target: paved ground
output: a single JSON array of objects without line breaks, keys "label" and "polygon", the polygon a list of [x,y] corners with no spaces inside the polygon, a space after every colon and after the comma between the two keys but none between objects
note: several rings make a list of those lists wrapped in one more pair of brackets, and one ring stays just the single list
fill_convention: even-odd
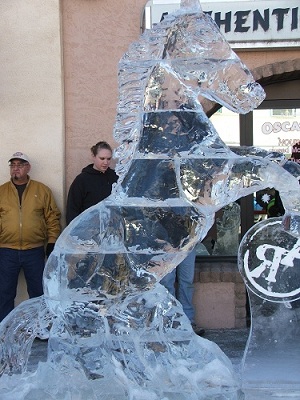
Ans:
[{"label": "paved ground", "polygon": [[247,340],[249,335],[249,328],[243,329],[227,329],[207,330],[203,337],[214,342],[218,344],[219,346],[229,358],[230,358],[234,365],[236,365],[240,363],[242,359]]},{"label": "paved ground", "polygon": [[[207,330],[204,336],[207,339],[213,341],[219,345],[219,346],[231,360],[236,371],[238,372],[239,370],[249,333],[249,329],[245,328],[246,329],[229,329]],[[270,390],[254,390],[250,390],[241,392],[241,400],[300,400],[300,392],[288,390],[281,393]],[[35,371],[38,362],[46,359],[47,349],[47,341],[41,341],[35,340],[29,361],[28,368],[29,371]]]},{"label": "paved ground", "polygon": [[[214,330],[206,330],[206,331],[203,337],[209,340],[213,341],[219,345],[219,346],[231,360],[234,365],[238,365],[242,358],[246,343],[248,337],[249,331],[248,329],[218,329]],[[31,354],[28,365],[28,370],[32,371],[35,370],[38,362],[46,359],[47,347],[47,341],[34,340],[32,349]]]}]

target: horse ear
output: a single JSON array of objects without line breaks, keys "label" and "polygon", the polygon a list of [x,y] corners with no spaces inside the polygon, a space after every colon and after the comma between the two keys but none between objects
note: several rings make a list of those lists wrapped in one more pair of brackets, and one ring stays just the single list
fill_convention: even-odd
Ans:
[{"label": "horse ear", "polygon": [[196,12],[202,11],[201,5],[199,0],[181,0],[181,1],[180,5],[181,9],[188,9],[193,11]]}]

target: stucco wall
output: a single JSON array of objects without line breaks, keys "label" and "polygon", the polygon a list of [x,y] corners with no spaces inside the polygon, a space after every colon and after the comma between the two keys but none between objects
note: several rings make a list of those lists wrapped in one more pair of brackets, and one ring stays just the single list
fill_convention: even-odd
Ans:
[{"label": "stucco wall", "polygon": [[107,140],[113,147],[117,146],[112,137],[118,98],[117,78],[119,61],[131,42],[138,39],[140,32],[140,24],[141,14],[146,1],[142,0],[120,0],[116,1],[106,0],[63,0],[62,5],[63,35],[64,49],[65,84],[66,138],[66,183],[67,189],[74,178],[90,160],[90,147],[100,140]]},{"label": "stucco wall", "polygon": [[[0,54],[0,63],[1,67],[0,82],[1,91],[0,124],[1,149],[0,158],[0,185],[8,180],[9,176],[8,160],[15,151],[24,151],[30,158],[32,166],[30,174],[33,179],[39,180],[51,187],[60,210],[64,213],[64,186],[65,145],[63,88],[61,38],[60,0],[1,0],[0,5],[0,13],[1,17],[0,28],[1,39]],[[22,273],[20,280],[19,291],[16,304],[27,297]]]},{"label": "stucco wall", "polygon": [[238,51],[237,53],[242,60],[251,70],[257,68],[270,65],[279,63],[279,62],[295,60],[300,58],[300,51],[297,47],[293,49],[284,49],[286,50],[279,49],[275,49],[252,51]]},{"label": "stucco wall", "polygon": [[61,58],[60,0],[1,0],[0,5],[1,20],[0,24],[1,44],[0,49],[1,81],[0,133],[1,141],[0,166],[0,183],[5,183],[9,178],[8,158],[16,151],[23,151],[30,157],[32,166],[30,175],[34,179],[42,181],[51,188],[61,210],[63,209],[64,187],[64,139],[63,90]]}]

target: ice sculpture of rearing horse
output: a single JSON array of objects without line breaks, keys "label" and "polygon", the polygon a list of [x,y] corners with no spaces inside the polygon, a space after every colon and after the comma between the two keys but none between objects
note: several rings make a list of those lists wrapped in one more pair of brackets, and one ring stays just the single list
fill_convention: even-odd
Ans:
[{"label": "ice sculpture of rearing horse", "polygon": [[[265,93],[229,46],[210,17],[201,11],[198,1],[183,2],[183,7],[156,26],[143,34],[138,42],[133,43],[120,62],[119,84],[120,98],[114,138],[121,144],[115,152],[119,160],[117,168],[120,178],[110,197],[81,214],[62,233],[47,263],[44,276],[45,295],[42,300],[46,305],[40,313],[49,312],[53,318],[49,341],[51,345],[49,359],[53,363],[68,363],[73,358],[88,378],[104,378],[107,371],[122,370],[124,381],[163,386],[167,376],[170,382],[179,355],[202,368],[215,358],[224,359],[219,355],[205,356],[193,347],[197,361],[186,348],[187,336],[191,343],[201,338],[195,338],[179,305],[157,282],[180,263],[197,243],[204,238],[214,221],[214,212],[241,197],[267,187],[274,187],[280,192],[286,211],[284,224],[297,235],[300,206],[299,188],[296,178],[284,169],[283,160],[275,155],[253,149],[232,152],[220,138],[204,112],[200,102],[204,97],[213,100],[236,112],[245,113],[260,105]],[[3,323],[0,332],[21,331],[28,323],[32,331],[23,342],[33,340],[43,322],[43,315],[38,318],[38,323],[30,321],[32,314],[26,312],[26,302],[20,310],[16,309]],[[17,354],[6,356],[5,350],[2,359],[6,359],[3,370],[20,371],[24,366]],[[16,313],[22,313],[23,321],[16,330]],[[32,303],[37,314],[39,299]],[[108,360],[114,359],[113,367],[108,367]],[[178,386],[183,385],[178,371]],[[160,369],[164,364],[166,371]]]}]

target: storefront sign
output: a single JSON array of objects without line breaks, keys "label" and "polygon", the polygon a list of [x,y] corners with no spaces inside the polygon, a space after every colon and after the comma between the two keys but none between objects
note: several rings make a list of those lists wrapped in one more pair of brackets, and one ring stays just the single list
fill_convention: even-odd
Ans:
[{"label": "storefront sign", "polygon": [[292,148],[296,143],[300,143],[300,122],[293,120],[295,121],[286,121],[264,122],[261,127],[261,131],[263,135],[271,136],[269,141],[266,142],[270,145],[265,148],[269,151],[275,151],[280,152],[286,155],[290,155],[292,152]]},{"label": "storefront sign", "polygon": [[282,122],[276,121],[272,123],[270,122],[266,122],[263,124],[261,129],[263,134],[277,133],[281,131],[286,132],[300,131],[300,123],[297,121],[284,121]]},{"label": "storefront sign", "polygon": [[[226,38],[230,43],[233,48],[258,48],[295,47],[300,46],[300,5],[299,0],[292,0],[286,1],[282,0],[264,1],[234,1],[212,2],[208,3],[200,1],[203,11],[209,13],[215,21]],[[146,7],[145,11],[146,21],[146,28],[160,21],[164,14],[172,12],[180,7],[180,0],[152,0]]]},{"label": "storefront sign", "polygon": [[235,44],[235,47],[239,47],[239,43],[243,43],[243,47],[251,47],[255,42],[255,47],[265,47],[300,46],[300,4],[298,0],[290,0],[287,2],[282,0],[266,1],[251,1],[206,3],[202,3],[202,8],[211,15],[228,41]]}]

